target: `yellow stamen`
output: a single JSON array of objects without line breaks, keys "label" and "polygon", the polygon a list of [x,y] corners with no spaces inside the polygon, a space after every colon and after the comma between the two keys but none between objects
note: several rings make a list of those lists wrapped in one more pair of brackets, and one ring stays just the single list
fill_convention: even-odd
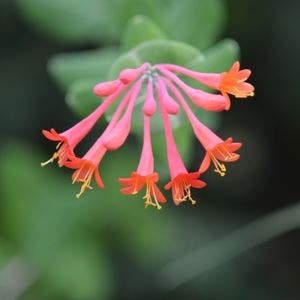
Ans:
[{"label": "yellow stamen", "polygon": [[80,189],[80,191],[77,195],[76,193],[76,198],[78,198],[79,200],[79,198],[84,192],[86,188],[91,189],[92,189],[94,188],[90,186],[91,178],[91,176],[89,179],[85,180],[81,180],[79,181],[83,183]]},{"label": "yellow stamen", "polygon": [[178,203],[189,200],[193,205],[196,204],[196,201],[192,198],[191,193],[191,189],[190,191],[191,185],[187,184],[187,182],[182,178],[181,178],[177,180],[179,181],[174,187],[174,198],[175,202],[179,202]]},{"label": "yellow stamen", "polygon": [[138,193],[137,186],[138,180],[135,180],[134,189],[132,193],[134,195]]},{"label": "yellow stamen", "polygon": [[[153,183],[154,182],[149,182],[147,179],[146,186],[146,195],[142,198],[146,200],[144,204],[145,204],[145,208],[146,208],[150,205],[155,207],[159,210],[162,208],[160,204],[158,203],[154,188]],[[155,203],[152,201],[151,192],[152,190],[152,195],[153,193]]]},{"label": "yellow stamen", "polygon": [[184,198],[190,200],[193,206],[194,205],[196,204],[196,200],[194,200],[191,196],[191,194],[190,185],[185,185],[185,189],[186,195],[185,194]]},{"label": "yellow stamen", "polygon": [[154,186],[152,184],[152,194],[153,194],[157,209],[160,210],[162,207],[158,202],[155,192]]},{"label": "yellow stamen", "polygon": [[80,179],[78,179],[79,176],[81,172],[81,170],[84,166],[84,164],[81,169],[78,170],[77,169],[77,173],[74,178],[72,182],[73,185],[76,182],[81,182],[82,184],[81,189],[80,187],[80,191],[77,195],[76,193],[76,198],[79,198],[84,192],[86,188],[90,189],[94,189],[93,188],[90,184],[92,179],[92,176],[94,171],[94,167],[93,166],[89,166],[88,170],[86,172],[84,177]]},{"label": "yellow stamen", "polygon": [[56,151],[51,158],[47,161],[46,162],[42,162],[40,163],[41,167],[43,167],[50,163],[53,163],[56,158],[57,160],[58,155]]},{"label": "yellow stamen", "polygon": [[223,177],[224,175],[225,177],[226,169],[225,165],[220,163],[211,151],[209,154],[209,155],[215,167],[215,170],[214,171],[219,174],[219,175]]},{"label": "yellow stamen", "polygon": [[227,147],[222,146],[218,146],[214,149],[217,151],[221,154],[224,160],[226,160],[234,158],[236,155],[237,154],[231,153],[225,148]]},{"label": "yellow stamen", "polygon": [[63,142],[64,141],[61,141],[57,144],[56,149],[60,149],[59,148]]}]

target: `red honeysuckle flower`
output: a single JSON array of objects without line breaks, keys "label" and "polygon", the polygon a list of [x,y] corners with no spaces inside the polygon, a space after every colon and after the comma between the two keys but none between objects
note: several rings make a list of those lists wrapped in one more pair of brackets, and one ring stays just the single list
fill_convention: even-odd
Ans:
[{"label": "red honeysuckle flower", "polygon": [[159,181],[159,175],[155,172],[146,176],[141,175],[136,172],[132,172],[130,178],[119,178],[119,182],[126,187],[121,189],[121,193],[128,195],[133,195],[138,193],[146,185],[146,193],[144,197],[145,201],[145,207],[152,206],[158,207],[156,208],[161,210],[161,205],[158,203],[162,203],[166,202],[166,199],[161,192],[155,183]]},{"label": "red honeysuckle flower", "polygon": [[103,139],[103,144],[107,149],[112,151],[117,149],[123,145],[127,138],[130,132],[131,126],[132,115],[134,108],[134,106],[142,86],[143,79],[139,79],[134,85],[130,91],[130,99],[125,113],[112,128],[109,133]]},{"label": "red honeysuckle flower", "polygon": [[[151,119],[155,114],[159,105],[165,135],[167,159],[170,175],[170,181],[165,185],[165,189],[172,189],[172,195],[175,206],[189,199],[194,205],[195,201],[191,195],[191,188],[203,188],[207,184],[199,179],[200,175],[207,170],[212,161],[217,173],[224,177],[226,170],[224,162],[231,162],[239,159],[239,154],[235,153],[242,145],[229,138],[224,141],[213,132],[198,119],[189,106],[188,99],[204,110],[217,112],[230,109],[229,93],[239,98],[244,98],[254,95],[254,87],[246,81],[252,72],[248,69],[240,70],[240,62],[235,62],[228,72],[218,73],[203,73],[190,70],[180,66],[169,64],[160,64],[152,66],[147,62],[138,67],[121,71],[117,79],[96,84],[94,88],[94,94],[105,98],[95,111],[71,128],[61,133],[56,132],[53,128],[49,130],[43,130],[43,135],[48,139],[58,143],[54,154],[47,162],[40,164],[43,166],[57,159],[59,167],[64,166],[74,170],[72,177],[73,183],[81,182],[80,192],[75,196],[79,197],[87,189],[92,189],[91,183],[93,178],[100,188],[105,188],[99,170],[99,166],[106,152],[116,150],[124,144],[130,133],[133,114],[137,101],[141,102],[140,91],[147,90],[141,112],[143,114],[144,126],[143,148],[137,169],[131,173],[130,178],[119,178],[119,182],[123,185],[121,192],[127,195],[133,195],[145,188],[145,207],[153,206],[161,210],[161,203],[166,202],[165,198],[158,187],[159,174],[154,171],[154,159],[151,141]],[[205,156],[197,172],[188,172],[177,148],[173,134],[170,117],[175,118],[179,114],[181,107],[186,114],[195,135],[206,151]],[[115,101],[120,101],[110,121],[104,131],[88,151],[80,158],[76,156],[74,150],[89,132],[99,119]],[[190,86],[175,74],[187,76],[220,92],[220,94],[209,93]],[[186,100],[181,93],[185,94]]]},{"label": "red honeysuckle flower", "polygon": [[56,150],[52,156],[48,161],[41,163],[42,168],[43,167],[48,164],[54,162],[57,158],[59,167],[64,166],[65,162],[69,160],[70,157],[74,156],[74,149],[90,131],[99,119],[107,109],[118,97],[125,89],[126,85],[120,84],[117,89],[98,106],[91,114],[69,129],[61,133],[57,133],[53,128],[49,131],[45,130],[42,131],[43,135],[48,139],[59,143],[56,147]]},{"label": "red honeysuckle flower", "polygon": [[189,173],[185,172],[187,173],[180,173],[171,180],[170,182],[165,185],[165,189],[167,190],[172,188],[172,197],[175,204],[175,205],[179,205],[180,203],[184,201],[189,200],[194,204],[197,202],[191,197],[191,193],[190,189],[191,187],[196,188],[202,188],[206,186],[206,183],[203,181],[198,179],[200,175],[200,172],[195,172]]},{"label": "red honeysuckle flower", "polygon": [[156,209],[161,209],[160,203],[166,202],[165,198],[155,183],[160,179],[158,173],[154,172],[154,162],[151,139],[150,117],[144,113],[144,136],[143,147],[141,156],[139,164],[136,172],[132,172],[130,178],[119,178],[119,182],[126,187],[121,189],[121,193],[128,195],[133,195],[137,193],[146,185],[146,193],[144,197],[145,201],[145,207],[152,206],[158,207]]},{"label": "red honeysuckle flower", "polygon": [[90,184],[93,176],[97,184],[102,189],[104,185],[99,172],[99,165],[101,161],[108,149],[104,146],[104,141],[106,137],[116,125],[122,113],[128,104],[132,99],[132,90],[130,90],[123,99],[114,114],[109,124],[105,130],[85,155],[81,158],[73,156],[69,158],[69,161],[65,162],[63,165],[71,169],[76,169],[72,176],[72,183],[80,182],[82,185],[80,191],[81,192],[75,195],[78,199],[82,194],[86,188],[92,189]]},{"label": "red honeysuckle flower", "polygon": [[65,166],[71,169],[76,169],[72,176],[72,184],[78,182],[82,183],[80,191],[76,196],[78,199],[82,195],[86,188],[93,189],[91,185],[91,181],[94,176],[95,181],[100,188],[105,188],[99,171],[99,164],[107,150],[102,146],[100,140],[97,145],[95,142],[95,144],[86,155],[82,158],[73,157],[71,160],[66,162]]},{"label": "red honeysuckle flower", "polygon": [[246,82],[245,81],[251,76],[251,70],[247,69],[240,70],[240,64],[237,60],[232,66],[228,72],[218,73],[206,73],[198,72],[187,69],[180,66],[169,64],[159,65],[169,71],[174,71],[181,74],[185,75],[198,81],[212,88],[220,91],[225,99],[227,104],[225,108],[228,111],[230,107],[230,100],[228,94],[234,95],[237,98],[245,98],[254,96],[254,86]]},{"label": "red honeysuckle flower", "polygon": [[[233,138],[229,138],[224,141],[217,137],[215,140],[214,147],[206,149],[208,150],[199,168],[199,172],[202,173],[206,171],[209,167],[211,162],[213,162],[215,168],[214,171],[223,177],[226,172],[226,168],[224,164],[219,161],[226,162],[231,162],[235,161],[239,159],[240,155],[235,153],[243,144],[237,142],[233,142]],[[210,141],[208,144],[212,143]]]},{"label": "red honeysuckle flower", "polygon": [[189,200],[194,204],[197,202],[191,197],[190,187],[198,188],[202,188],[206,186],[206,183],[196,178],[200,176],[199,172],[188,173],[186,169],[183,162],[178,150],[174,139],[170,122],[164,103],[163,99],[164,95],[160,89],[158,95],[161,111],[162,118],[164,126],[166,142],[167,152],[167,159],[171,177],[171,181],[165,185],[165,189],[169,189],[172,188],[172,197],[175,205],[179,205],[182,202]]},{"label": "red honeysuckle flower", "polygon": [[166,77],[168,79],[174,82],[175,83],[185,92],[195,105],[208,111],[221,111],[228,108],[228,98],[223,95],[219,95],[208,93],[198,89],[193,88],[187,85],[174,74],[162,66],[157,66],[156,68],[163,73]]},{"label": "red honeysuckle flower", "polygon": [[195,134],[197,138],[206,150],[206,154],[200,167],[198,172],[203,173],[207,170],[209,166],[211,161],[212,161],[215,167],[215,172],[224,177],[226,170],[226,166],[218,161],[220,160],[226,162],[232,162],[238,159],[239,155],[233,152],[239,149],[242,145],[241,143],[233,143],[232,138],[228,138],[225,142],[209,129],[209,128],[199,121],[187,104],[183,97],[177,89],[170,81],[166,80],[167,85],[176,97],[183,108],[189,120]]},{"label": "red honeysuckle flower", "polygon": [[228,72],[221,73],[220,86],[219,88],[222,93],[226,93],[231,94],[238,98],[245,98],[249,96],[254,96],[254,89],[253,85],[249,84],[250,83],[245,82],[249,77],[251,74],[251,70],[247,69],[240,70],[240,64],[237,60],[232,66]]}]

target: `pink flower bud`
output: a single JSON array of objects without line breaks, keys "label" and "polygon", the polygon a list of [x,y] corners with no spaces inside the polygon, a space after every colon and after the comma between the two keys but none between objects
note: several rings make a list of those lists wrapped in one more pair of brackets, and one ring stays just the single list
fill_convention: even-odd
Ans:
[{"label": "pink flower bud", "polygon": [[96,85],[93,90],[94,94],[101,97],[105,97],[109,96],[115,92],[121,83],[120,80],[116,79],[118,80],[109,81],[101,83],[96,84]]},{"label": "pink flower bud", "polygon": [[144,107],[143,105],[143,110],[144,114],[148,116],[152,116],[155,114],[157,107],[156,101],[155,100],[153,96],[153,84],[152,80],[149,80],[148,83],[147,88],[147,92]]},{"label": "pink flower bud", "polygon": [[136,80],[145,70],[148,66],[148,63],[146,63],[136,69],[126,69],[120,72],[119,77],[118,77],[120,81],[124,84],[129,84]]}]

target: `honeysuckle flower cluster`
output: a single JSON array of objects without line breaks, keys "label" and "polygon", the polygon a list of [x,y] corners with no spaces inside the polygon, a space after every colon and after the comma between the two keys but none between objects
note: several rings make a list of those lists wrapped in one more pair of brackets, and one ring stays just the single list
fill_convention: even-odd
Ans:
[{"label": "honeysuckle flower cluster", "polygon": [[[126,69],[121,72],[116,80],[99,83],[94,88],[94,94],[104,98],[103,102],[88,116],[66,131],[59,133],[52,129],[43,131],[44,136],[48,139],[57,143],[56,150],[53,155],[48,161],[41,164],[43,166],[56,160],[59,166],[74,169],[71,181],[81,183],[80,192],[75,196],[79,197],[87,189],[92,189],[91,182],[93,178],[96,183],[100,188],[105,188],[99,170],[99,165],[105,154],[109,151],[115,151],[123,145],[130,133],[133,112],[138,98],[144,88],[146,92],[141,113],[143,116],[143,144],[140,159],[137,167],[128,178],[119,178],[122,193],[128,195],[135,195],[145,188],[145,207],[153,206],[159,209],[166,199],[157,185],[160,176],[155,170],[151,134],[151,118],[156,114],[160,113],[165,136],[167,160],[170,173],[170,181],[163,187],[167,190],[171,188],[173,201],[177,205],[189,199],[194,205],[195,201],[191,195],[191,188],[203,188],[207,184],[199,178],[212,164],[215,172],[222,176],[227,172],[224,162],[233,162],[239,158],[239,154],[234,153],[241,147],[241,143],[233,142],[232,138],[223,140],[200,121],[195,115],[190,107],[190,101],[198,107],[207,111],[217,112],[230,109],[230,101],[229,94],[239,98],[244,98],[254,95],[254,87],[245,81],[250,77],[251,71],[247,69],[240,70],[240,62],[235,62],[228,72],[218,73],[203,73],[190,70],[174,64],[159,64],[152,66],[146,63],[135,69]],[[196,137],[204,148],[206,153],[197,171],[189,172],[186,168],[176,145],[170,120],[170,115],[177,115],[181,109],[184,112]],[[74,151],[76,147],[86,136],[94,126],[98,120],[109,108],[117,100],[119,103],[109,123],[101,135],[83,157],[77,157]],[[183,81],[186,76],[217,91],[217,94],[194,88]]]}]

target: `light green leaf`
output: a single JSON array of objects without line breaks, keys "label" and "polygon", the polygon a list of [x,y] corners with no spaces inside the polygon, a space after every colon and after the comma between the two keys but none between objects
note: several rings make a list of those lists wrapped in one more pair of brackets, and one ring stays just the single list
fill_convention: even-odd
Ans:
[{"label": "light green leaf", "polygon": [[231,39],[224,39],[212,47],[208,49],[204,52],[205,58],[205,64],[204,71],[209,72],[223,72],[228,70],[235,61],[239,59],[240,55],[240,51],[239,46],[237,42]]},{"label": "light green leaf", "polygon": [[[204,51],[204,63],[199,64],[198,60],[192,61],[187,65],[187,68],[197,71],[204,72],[210,72],[217,73],[227,71],[233,63],[234,61],[238,60],[240,56],[240,52],[238,43],[231,39],[224,39],[215,45]],[[205,91],[212,91],[211,89],[204,85],[194,81],[194,80],[187,78],[186,82],[192,86],[200,88]]]},{"label": "light green leaf", "polygon": [[144,1],[136,0],[106,0],[110,6],[108,13],[111,15],[113,35],[117,41],[121,38],[121,34],[128,21],[132,18],[137,15],[143,15],[151,18],[154,22],[163,27],[167,11],[169,7],[165,0],[142,0]]},{"label": "light green leaf", "polygon": [[42,0],[18,0],[17,3],[20,10],[24,17],[33,27],[37,31],[43,34],[46,34],[64,43],[79,43],[92,42],[100,40],[104,41],[113,39],[110,29],[113,24],[113,19],[111,19],[111,9],[108,1],[102,0],[90,0],[86,2],[79,0]]},{"label": "light green leaf", "polygon": [[93,80],[83,79],[79,79],[74,82],[70,87],[67,92],[66,99],[67,103],[73,112],[82,117],[84,117],[91,113],[95,108],[101,104],[102,99],[94,95],[93,88],[98,81]]},{"label": "light green leaf", "polygon": [[171,36],[174,39],[183,41],[201,49],[204,49],[211,45],[221,33],[226,19],[226,10],[223,1],[219,0],[187,0],[183,1],[173,1],[168,12],[168,16],[167,20],[168,24],[168,32]]},{"label": "light green leaf", "polygon": [[144,42],[123,55],[121,55],[112,67],[110,71],[110,78],[115,78],[122,69],[129,68],[133,68],[137,67],[146,62],[149,62],[150,64],[167,63],[172,63],[184,66],[188,65],[191,61],[198,61],[198,63],[204,63],[204,58],[202,53],[197,49],[189,45],[184,43],[171,40],[154,40],[152,41]]},{"label": "light green leaf", "polygon": [[48,65],[48,69],[50,73],[56,81],[63,89],[67,89],[75,80],[80,79],[87,79],[99,81],[103,81],[106,79],[108,71],[111,66],[118,56],[118,52],[115,48],[111,47],[112,48],[107,48],[95,50],[70,53],[65,53],[56,55],[50,59]]},{"label": "light green leaf", "polygon": [[130,20],[127,25],[124,31],[121,44],[122,49],[127,51],[141,43],[147,41],[157,39],[162,39],[167,38],[165,34],[157,24],[149,18],[141,15],[137,15]]},{"label": "light green leaf", "polygon": [[138,14],[146,15],[152,18],[156,21],[162,23],[165,17],[166,4],[161,0],[145,0],[141,1],[131,0],[90,0],[85,2],[80,0],[42,0],[17,0],[18,6],[23,16],[33,27],[36,31],[49,36],[63,43],[83,44],[89,42],[100,42],[108,44],[118,42],[121,37],[121,32],[128,20]]}]

